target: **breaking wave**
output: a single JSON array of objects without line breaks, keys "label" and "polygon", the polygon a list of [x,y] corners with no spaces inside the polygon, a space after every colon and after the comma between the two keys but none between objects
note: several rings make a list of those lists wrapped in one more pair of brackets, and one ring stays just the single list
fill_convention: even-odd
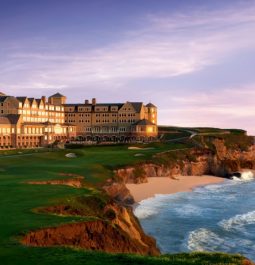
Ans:
[{"label": "breaking wave", "polygon": [[209,230],[204,228],[200,228],[190,233],[188,239],[188,249],[191,251],[211,251],[216,250],[216,248],[224,243],[224,239],[220,238],[217,234]]},{"label": "breaking wave", "polygon": [[241,180],[233,180],[227,179],[223,183],[195,188],[193,192],[180,193],[169,195],[156,195],[155,197],[142,201],[135,210],[135,214],[140,220],[145,232],[156,238],[159,247],[162,253],[172,253],[192,251],[201,251],[216,252],[239,253],[255,261],[255,182],[255,178],[252,171],[247,170],[237,175]]},{"label": "breaking wave", "polygon": [[229,219],[225,219],[220,222],[219,221],[219,225],[225,229],[225,230],[229,231],[233,229],[239,229],[247,225],[254,224],[255,224],[255,211],[252,211],[245,214],[239,215],[237,215]]},{"label": "breaking wave", "polygon": [[232,178],[233,180],[238,181],[251,181],[255,179],[255,177],[254,172],[250,171],[244,171],[246,172],[242,172],[240,177],[234,176]]},{"label": "breaking wave", "polygon": [[155,196],[141,201],[134,209],[134,213],[138,219],[144,219],[157,215],[160,210],[165,207],[168,206],[169,202],[169,198],[175,198],[177,201],[180,196],[180,194],[156,194]]},{"label": "breaking wave", "polygon": [[148,218],[152,216],[157,214],[157,211],[152,209],[149,209],[145,207],[142,208],[138,207],[134,210],[134,214],[135,214],[137,218],[142,219]]}]

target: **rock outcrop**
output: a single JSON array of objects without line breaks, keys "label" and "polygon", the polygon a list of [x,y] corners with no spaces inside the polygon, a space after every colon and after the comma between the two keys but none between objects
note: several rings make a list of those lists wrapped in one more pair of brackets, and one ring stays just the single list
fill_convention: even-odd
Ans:
[{"label": "rock outcrop", "polygon": [[156,241],[144,233],[137,219],[133,214],[132,209],[120,206],[114,203],[111,203],[106,206],[104,210],[105,214],[108,218],[108,220],[100,220],[67,224],[55,227],[46,228],[30,232],[22,239],[22,243],[29,246],[69,246],[82,248],[92,250],[105,251],[111,253],[132,253],[144,255],[159,255],[160,253],[156,246]]},{"label": "rock outcrop", "polygon": [[[227,177],[230,173],[240,171],[243,169],[255,169],[255,146],[251,146],[248,151],[243,151],[236,149],[230,149],[226,147],[224,140],[218,139],[214,139],[212,143],[214,148],[206,149],[196,148],[187,150],[177,154],[173,157],[173,152],[156,154],[152,162],[116,170],[114,178],[108,180],[106,184],[103,188],[112,199],[100,211],[100,215],[93,216],[98,220],[67,224],[56,227],[46,228],[31,232],[24,236],[22,240],[23,244],[31,246],[67,246],[78,247],[86,249],[104,251],[114,253],[134,253],[144,255],[160,255],[155,240],[144,233],[137,218],[133,214],[132,209],[126,204],[134,204],[134,199],[126,187],[125,183],[142,183],[147,182],[149,177],[176,177],[182,175],[197,175],[210,174],[218,176]],[[84,212],[65,205],[60,205],[57,207],[50,207],[45,209],[50,213],[66,215],[85,215]],[[72,183],[69,183],[70,180],[61,180],[62,183],[32,183],[35,184],[61,184],[79,187],[82,178],[71,179]]]},{"label": "rock outcrop", "polygon": [[251,146],[247,151],[243,151],[236,149],[228,149],[225,145],[224,140],[216,139],[212,142],[214,151],[209,149],[190,149],[184,159],[178,158],[167,161],[167,152],[163,154],[157,154],[155,158],[162,156],[165,158],[163,164],[158,163],[145,163],[138,166],[128,167],[115,170],[115,178],[119,182],[108,183],[104,188],[109,195],[119,201],[127,203],[130,201],[132,204],[132,196],[126,188],[125,183],[144,183],[148,181],[148,177],[173,177],[195,175],[204,175],[208,174],[223,177],[227,177],[234,172],[242,171],[244,169],[255,169],[255,146]]},{"label": "rock outcrop", "polygon": [[121,204],[129,205],[133,204],[135,202],[133,197],[130,192],[127,188],[125,184],[126,182],[112,182],[105,186],[104,185],[104,189],[110,197],[117,201],[123,203]]}]

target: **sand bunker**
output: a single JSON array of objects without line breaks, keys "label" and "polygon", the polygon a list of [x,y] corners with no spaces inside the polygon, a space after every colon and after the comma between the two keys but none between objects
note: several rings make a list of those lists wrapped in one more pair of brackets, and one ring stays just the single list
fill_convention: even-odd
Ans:
[{"label": "sand bunker", "polygon": [[152,150],[156,148],[153,147],[142,148],[138,147],[134,147],[130,146],[132,147],[128,147],[128,150]]},{"label": "sand bunker", "polygon": [[76,158],[78,156],[74,153],[69,153],[65,155],[65,157],[70,158]]}]

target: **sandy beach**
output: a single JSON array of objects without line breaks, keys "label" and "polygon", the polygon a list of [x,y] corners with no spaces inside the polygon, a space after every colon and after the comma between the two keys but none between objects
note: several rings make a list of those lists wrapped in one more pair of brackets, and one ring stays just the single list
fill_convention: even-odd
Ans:
[{"label": "sandy beach", "polygon": [[134,198],[136,202],[139,202],[150,197],[152,197],[157,194],[171,194],[179,192],[183,192],[192,191],[196,187],[210,184],[214,184],[223,182],[226,179],[222,178],[213,176],[202,175],[204,176],[180,176],[175,179],[170,178],[166,177],[152,177],[148,178],[148,183],[136,184],[125,184],[130,191]]}]

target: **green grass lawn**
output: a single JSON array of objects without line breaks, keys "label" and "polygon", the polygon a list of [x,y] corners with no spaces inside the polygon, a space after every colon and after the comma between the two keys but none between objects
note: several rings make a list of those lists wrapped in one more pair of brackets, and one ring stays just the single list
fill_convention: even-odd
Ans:
[{"label": "green grass lawn", "polygon": [[[0,264],[5,265],[30,265],[71,264],[75,265],[82,264],[241,264],[242,257],[230,257],[226,260],[226,256],[215,257],[215,263],[205,263],[209,256],[197,256],[197,263],[190,263],[190,256],[183,255],[171,256],[164,256],[157,258],[142,257],[130,255],[112,255],[62,247],[40,248],[22,246],[19,242],[20,237],[30,230],[57,225],[64,223],[82,221],[89,219],[89,217],[76,217],[72,216],[66,217],[54,215],[34,213],[33,209],[49,205],[53,205],[62,200],[67,198],[90,195],[98,192],[97,190],[108,178],[113,176],[112,169],[129,164],[135,164],[150,159],[154,154],[164,151],[185,148],[185,144],[177,144],[173,143],[165,144],[158,143],[147,145],[139,145],[142,147],[152,147],[155,149],[139,150],[128,150],[128,146],[106,146],[90,147],[74,150],[62,150],[47,152],[26,151],[24,156],[14,151],[8,152],[0,152]],[[25,183],[28,181],[34,181],[67,178],[59,173],[79,174],[78,175],[84,176],[84,188],[78,189],[61,185],[33,185]],[[65,154],[69,152],[73,152],[77,154],[77,158],[66,158]],[[137,153],[141,153],[145,156],[137,157],[133,156]],[[228,259],[228,263],[224,262]]]}]

